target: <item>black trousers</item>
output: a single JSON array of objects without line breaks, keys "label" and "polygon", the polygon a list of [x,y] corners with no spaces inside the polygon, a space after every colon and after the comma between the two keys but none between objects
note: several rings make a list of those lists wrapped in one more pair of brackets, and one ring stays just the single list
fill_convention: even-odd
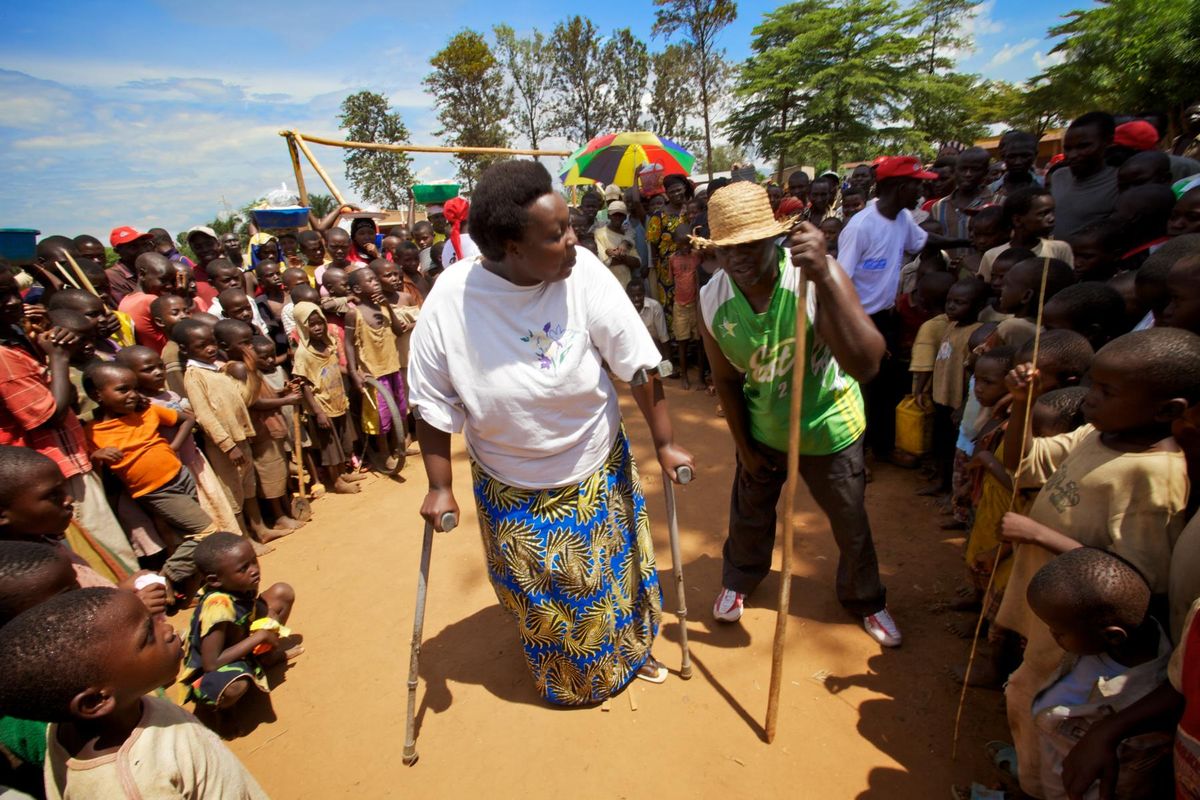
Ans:
[{"label": "black trousers", "polygon": [[900,329],[898,316],[893,309],[886,309],[871,315],[871,320],[885,339],[886,351],[877,375],[871,382],[863,387],[867,420],[866,439],[877,459],[886,459],[895,447],[895,410],[911,382],[904,363],[898,359]]},{"label": "black trousers", "polygon": [[[877,557],[865,507],[865,469],[862,438],[835,454],[820,456],[800,456],[799,461],[800,474],[819,506],[829,519],[839,550],[836,585],[838,599],[848,611],[865,617],[885,607],[886,593],[879,576]],[[755,477],[746,472],[738,459],[731,496],[729,534],[724,546],[722,580],[724,587],[747,595],[769,574],[775,540],[777,519],[776,506],[786,480],[787,454],[760,445],[772,467],[765,476]]]}]

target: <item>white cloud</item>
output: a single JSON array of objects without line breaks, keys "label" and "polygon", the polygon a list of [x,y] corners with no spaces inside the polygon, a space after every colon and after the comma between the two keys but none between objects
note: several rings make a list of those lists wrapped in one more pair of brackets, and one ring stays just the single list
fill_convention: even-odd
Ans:
[{"label": "white cloud", "polygon": [[1031,38],[1017,43],[1009,43],[1004,45],[997,51],[993,55],[985,66],[985,69],[994,69],[1008,63],[1020,55],[1036,47],[1040,40],[1036,38]]},{"label": "white cloud", "polygon": [[971,36],[984,36],[1002,32],[1005,28],[1004,24],[994,18],[995,0],[987,0],[979,4],[974,11],[963,24],[964,33]]},{"label": "white cloud", "polygon": [[1049,68],[1064,63],[1066,57],[1062,52],[1046,53],[1039,52],[1034,54],[1032,58],[1033,62],[1039,71],[1044,71]]}]

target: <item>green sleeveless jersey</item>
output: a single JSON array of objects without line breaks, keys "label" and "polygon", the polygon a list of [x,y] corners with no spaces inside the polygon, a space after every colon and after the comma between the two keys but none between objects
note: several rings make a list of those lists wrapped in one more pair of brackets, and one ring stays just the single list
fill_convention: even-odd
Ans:
[{"label": "green sleeveless jersey", "polygon": [[[724,271],[718,271],[701,291],[701,310],[705,326],[729,362],[746,377],[742,389],[749,409],[750,432],[753,439],[777,450],[787,452],[791,386],[794,357],[799,269],[790,266],[786,251],[779,248],[779,278],[767,311],[757,314],[737,286]],[[817,311],[815,291],[808,292],[808,320],[807,349],[803,385],[800,453],[804,455],[824,455],[838,452],[856,441],[865,432],[866,422],[862,396],[857,382],[841,369],[827,345],[816,334],[812,321]]]}]

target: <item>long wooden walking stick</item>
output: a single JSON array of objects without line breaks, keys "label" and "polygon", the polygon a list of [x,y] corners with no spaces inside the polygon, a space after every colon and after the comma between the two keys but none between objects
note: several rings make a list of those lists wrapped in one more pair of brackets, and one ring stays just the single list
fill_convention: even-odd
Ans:
[{"label": "long wooden walking stick", "polygon": [[[680,678],[691,679],[692,672],[686,623],[687,613],[676,505],[673,484],[667,471],[663,469],[664,493],[667,510],[669,535],[672,558],[672,568],[677,590],[677,616],[680,628],[681,661]],[[692,470],[686,466],[679,466],[676,471],[676,476],[680,484],[688,484],[692,478]]]},{"label": "long wooden walking stick", "polygon": [[807,282],[801,271],[798,276],[795,346],[792,370],[788,452],[788,468],[785,489],[779,602],[774,636],[771,673],[765,730],[768,743],[773,742],[776,731],[790,601],[794,539],[794,519],[795,497],[799,479],[800,426],[808,324]]},{"label": "long wooden walking stick", "polygon": [[[408,765],[415,764],[419,757],[416,748],[415,720],[416,702],[416,695],[419,679],[419,665],[424,619],[429,568],[432,550],[434,529],[432,523],[426,522],[421,552],[410,659],[405,734],[402,756],[403,764]],[[440,519],[443,532],[449,532],[457,526],[457,517],[451,512],[445,512]]]},{"label": "long wooden walking stick", "polygon": [[99,294],[79,265],[70,253],[65,251],[63,253],[75,274],[80,284],[79,288],[83,288],[93,295],[99,297]]},{"label": "long wooden walking stick", "polygon": [[[987,610],[990,606],[996,573],[1001,559],[1002,549],[998,546],[991,570],[974,631],[967,665],[964,672],[961,692],[956,712],[952,748],[952,761],[956,759],[960,732],[961,720],[970,678],[978,648],[979,637]],[[1033,402],[1028,399],[1022,424],[1022,433],[1017,467],[1012,478],[1012,490],[1008,507],[1010,511],[1014,507],[1019,491],[1019,479],[1026,465],[1026,442],[1029,437]],[[1035,370],[1038,362],[1049,265],[1049,255],[1044,260],[1039,294],[1032,360]]]}]

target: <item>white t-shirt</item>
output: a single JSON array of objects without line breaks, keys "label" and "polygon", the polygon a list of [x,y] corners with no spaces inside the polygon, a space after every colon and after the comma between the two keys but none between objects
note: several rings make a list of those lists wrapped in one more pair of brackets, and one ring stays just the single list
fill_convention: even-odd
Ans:
[{"label": "white t-shirt", "polygon": [[473,458],[492,476],[510,485],[526,488],[551,488],[577,483],[600,467],[607,458],[620,424],[616,392],[601,364],[603,360],[620,380],[629,380],[637,370],[656,366],[662,358],[638,313],[615,278],[590,251],[576,247],[576,265],[565,280],[525,287],[512,284],[484,268],[479,257],[443,273],[427,298],[411,338],[409,368],[410,403],[430,426],[449,433],[463,432]]},{"label": "white t-shirt", "polygon": [[895,220],[889,220],[879,212],[876,203],[872,203],[852,218],[839,236],[837,260],[851,279],[866,313],[873,314],[894,306],[905,252],[917,252],[924,248],[928,234],[918,226],[907,209],[901,210]]},{"label": "white t-shirt", "polygon": [[51,800],[73,800],[77,798],[139,797],[143,800],[176,800],[180,798],[219,798],[231,800],[266,800],[267,795],[237,758],[216,735],[185,710],[164,699],[148,696],[143,699],[143,714],[137,726],[117,752],[89,759],[71,758],[58,741],[58,725],[50,724],[47,736],[47,752],[44,770],[46,795]]},{"label": "white t-shirt", "polygon": [[665,343],[669,340],[666,327],[664,311],[661,304],[656,300],[646,297],[644,301],[640,316],[648,331],[657,342]]},{"label": "white t-shirt", "polygon": [[468,233],[460,233],[460,240],[464,253],[460,255],[455,252],[452,239],[447,238],[442,252],[442,264],[443,268],[447,268],[452,264],[465,259],[470,259],[480,255],[480,251]]}]

